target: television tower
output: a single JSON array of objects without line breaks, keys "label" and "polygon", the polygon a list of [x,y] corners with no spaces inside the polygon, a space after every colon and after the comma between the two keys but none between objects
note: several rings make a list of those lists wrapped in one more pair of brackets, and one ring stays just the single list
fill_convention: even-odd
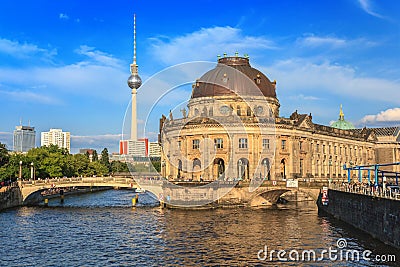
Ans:
[{"label": "television tower", "polygon": [[138,74],[138,66],[136,63],[136,17],[134,13],[134,19],[133,28],[134,28],[133,32],[134,36],[133,46],[134,50],[133,58],[133,62],[134,63],[130,64],[130,68],[131,74],[127,81],[129,87],[131,88],[132,102],[131,135],[131,140],[137,141],[137,116],[136,97],[138,88],[141,86],[142,82],[140,77]]}]

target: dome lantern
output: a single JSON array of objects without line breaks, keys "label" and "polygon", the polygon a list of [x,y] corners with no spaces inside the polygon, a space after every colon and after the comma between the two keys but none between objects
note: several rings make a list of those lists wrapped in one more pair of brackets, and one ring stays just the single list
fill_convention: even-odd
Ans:
[{"label": "dome lantern", "polygon": [[350,122],[345,120],[344,117],[343,108],[342,110],[342,105],[340,105],[339,119],[331,124],[331,127],[334,128],[345,130],[348,130],[355,129],[354,125]]}]

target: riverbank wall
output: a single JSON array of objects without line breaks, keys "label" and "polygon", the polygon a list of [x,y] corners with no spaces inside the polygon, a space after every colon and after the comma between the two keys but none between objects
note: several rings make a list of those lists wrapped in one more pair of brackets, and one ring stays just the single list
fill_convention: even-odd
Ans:
[{"label": "riverbank wall", "polygon": [[359,194],[329,189],[328,192],[328,204],[322,206],[321,195],[317,202],[320,213],[326,213],[363,231],[369,234],[373,237],[387,244],[400,249],[400,201],[398,200],[390,199],[368,195]]},{"label": "riverbank wall", "polygon": [[22,205],[22,195],[20,190],[19,187],[10,187],[12,188],[7,188],[7,189],[0,192],[0,211],[11,208],[17,207]]}]

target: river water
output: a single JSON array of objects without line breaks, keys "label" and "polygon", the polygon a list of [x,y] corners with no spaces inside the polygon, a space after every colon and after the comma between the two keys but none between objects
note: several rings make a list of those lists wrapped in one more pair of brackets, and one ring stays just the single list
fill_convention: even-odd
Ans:
[{"label": "river water", "polygon": [[[290,204],[264,209],[241,208],[206,210],[174,210],[155,207],[153,199],[146,194],[139,195],[139,205],[135,208],[131,208],[131,199],[134,195],[133,191],[117,190],[111,190],[76,196],[67,196],[63,205],[58,198],[50,200],[49,207],[23,207],[0,212],[0,221],[2,229],[0,236],[0,266],[400,266],[400,252],[373,239],[357,230],[330,218],[319,216],[315,203]],[[369,261],[377,256],[390,258],[393,254],[398,262],[387,262]],[[307,252],[302,259],[303,251],[315,251],[316,255],[315,260],[307,258]],[[343,256],[349,250],[359,251],[360,257]],[[330,248],[338,250],[330,255],[320,253]],[[368,249],[373,253],[364,259],[361,254]],[[280,257],[273,251],[283,250],[286,254]],[[342,238],[342,249],[337,247],[338,238]]]}]

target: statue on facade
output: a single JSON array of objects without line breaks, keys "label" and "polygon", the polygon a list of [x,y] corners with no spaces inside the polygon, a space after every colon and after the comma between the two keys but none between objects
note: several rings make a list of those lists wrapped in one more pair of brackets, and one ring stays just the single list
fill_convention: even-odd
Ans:
[{"label": "statue on facade", "polygon": [[181,108],[182,115],[184,119],[185,119],[187,115],[186,110],[184,107],[182,110]]}]

